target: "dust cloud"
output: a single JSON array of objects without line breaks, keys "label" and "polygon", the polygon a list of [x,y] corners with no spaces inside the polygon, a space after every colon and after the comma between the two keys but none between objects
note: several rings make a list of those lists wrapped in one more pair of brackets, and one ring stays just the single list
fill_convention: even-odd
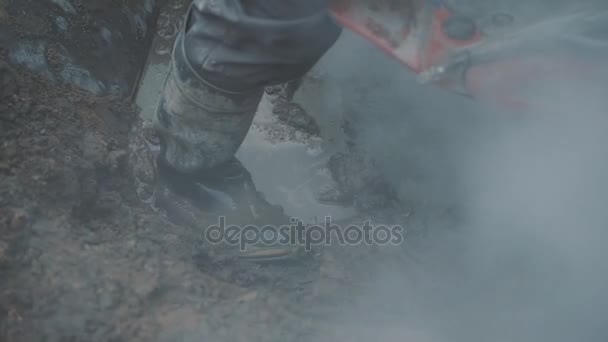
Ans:
[{"label": "dust cloud", "polygon": [[[349,314],[348,320],[356,322],[350,332],[333,335],[328,340],[366,341],[371,340],[433,342],[458,341],[606,341],[608,337],[608,249],[608,207],[608,102],[605,85],[575,81],[557,72],[549,84],[536,84],[532,106],[523,112],[510,113],[464,99],[435,88],[417,85],[410,73],[346,32],[340,47],[332,50],[327,62],[342,88],[343,101],[359,109],[349,114],[357,124],[359,142],[374,156],[404,202],[415,208],[411,226],[422,226],[426,236],[407,241],[405,249],[415,254],[420,265],[384,265],[375,260],[368,262],[376,280],[373,287],[362,292],[355,300],[364,304]],[[357,78],[373,85],[363,98],[352,85]],[[358,61],[348,65],[343,62],[351,51],[357,51]],[[605,53],[588,50],[599,57]]]}]

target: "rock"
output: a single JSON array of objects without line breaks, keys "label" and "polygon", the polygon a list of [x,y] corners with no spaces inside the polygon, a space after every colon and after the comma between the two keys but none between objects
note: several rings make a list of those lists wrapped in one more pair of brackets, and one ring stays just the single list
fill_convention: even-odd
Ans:
[{"label": "rock", "polygon": [[322,203],[330,205],[334,205],[345,206],[347,207],[353,205],[353,195],[338,188],[337,184],[336,186],[331,187],[327,187],[321,190],[317,196],[317,200]]},{"label": "rock", "polygon": [[125,164],[124,163],[128,154],[125,150],[114,150],[116,151],[111,151],[108,155],[107,161],[109,166],[112,171],[115,171],[121,168],[121,166]]},{"label": "rock", "polygon": [[3,150],[4,153],[3,153],[7,160],[9,160],[13,158],[17,155],[17,148],[15,144],[9,144],[11,145],[7,145]]},{"label": "rock", "polygon": [[257,291],[253,290],[246,293],[239,297],[237,301],[240,302],[248,302],[252,301],[256,299],[258,295]]},{"label": "rock", "polygon": [[19,232],[26,228],[26,227],[29,222],[29,217],[27,213],[23,210],[21,209],[16,209],[14,210],[13,211],[13,215],[11,220],[9,226],[10,231],[15,232]]},{"label": "rock", "polygon": [[160,270],[158,265],[154,262],[145,262],[141,269],[131,273],[130,278],[131,289],[138,297],[145,298],[151,295],[160,288]]},{"label": "rock", "polygon": [[106,165],[106,161],[108,156],[107,145],[100,135],[93,133],[87,133],[84,137],[82,143],[82,150],[84,158],[91,162],[95,165],[99,166]]},{"label": "rock", "polygon": [[8,261],[8,254],[9,246],[7,242],[0,240],[0,267]]},{"label": "rock", "polygon": [[283,89],[284,88],[280,85],[276,85],[274,86],[270,86],[265,88],[266,95],[267,94],[273,96],[278,95],[280,94]]},{"label": "rock", "polygon": [[98,304],[100,309],[108,310],[114,308],[120,304],[122,297],[122,293],[121,288],[119,284],[115,282],[108,282],[104,287],[100,288],[97,292],[97,298]]},{"label": "rock", "polygon": [[373,159],[367,155],[365,152],[355,148],[350,148],[346,151],[337,153],[331,156],[328,162],[327,166],[330,171],[332,178],[336,182],[335,190],[324,193],[320,200],[331,202],[332,196],[338,200],[342,199],[344,200],[348,199],[350,203],[354,205],[357,210],[364,212],[374,209],[384,208],[391,205],[397,201],[397,196],[376,166]]},{"label": "rock", "polygon": [[279,120],[285,124],[294,128],[299,131],[312,135],[318,136],[320,133],[320,129],[314,119],[306,112],[302,106],[296,103],[286,102],[282,103],[278,101],[273,109],[274,114],[278,115]]},{"label": "rock", "polygon": [[0,161],[0,172],[7,173],[8,173],[12,170],[11,169],[10,165],[6,162],[2,161],[1,163]]},{"label": "rock", "polygon": [[8,14],[6,11],[5,5],[1,4],[3,5],[0,5],[0,23],[6,23],[8,19]]},{"label": "rock", "polygon": [[0,61],[0,99],[6,99],[10,98],[17,93],[18,88],[17,84],[15,71],[7,64]]}]

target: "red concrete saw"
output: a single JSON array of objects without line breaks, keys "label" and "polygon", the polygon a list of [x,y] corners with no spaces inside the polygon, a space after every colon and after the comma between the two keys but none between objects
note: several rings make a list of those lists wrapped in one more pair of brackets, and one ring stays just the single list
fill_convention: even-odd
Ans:
[{"label": "red concrete saw", "polygon": [[365,37],[384,51],[405,64],[415,72],[422,83],[434,83],[466,95],[487,99],[512,108],[527,107],[534,101],[529,90],[559,81],[567,80],[573,84],[588,83],[606,84],[608,80],[604,67],[608,49],[608,2],[601,0],[568,1],[564,0],[517,0],[513,1],[477,0],[331,0],[331,10],[338,22]]}]

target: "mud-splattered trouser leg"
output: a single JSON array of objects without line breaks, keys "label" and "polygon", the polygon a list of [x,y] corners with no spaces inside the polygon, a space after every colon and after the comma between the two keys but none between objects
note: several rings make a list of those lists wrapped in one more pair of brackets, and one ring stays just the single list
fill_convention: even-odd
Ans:
[{"label": "mud-splattered trouser leg", "polygon": [[173,55],[172,66],[163,89],[157,115],[157,126],[162,142],[161,161],[179,172],[193,173],[220,165],[233,157],[243,140],[250,126],[265,86],[282,83],[302,77],[334,43],[340,32],[327,11],[327,0],[194,0],[185,24],[184,31],[177,40]]}]

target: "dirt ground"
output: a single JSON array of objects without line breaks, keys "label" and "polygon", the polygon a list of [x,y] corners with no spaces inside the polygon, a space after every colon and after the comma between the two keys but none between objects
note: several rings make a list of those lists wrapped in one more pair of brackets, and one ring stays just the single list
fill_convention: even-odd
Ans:
[{"label": "dirt ground", "polygon": [[[0,1],[0,232],[0,341],[329,341],[339,336],[354,340],[370,340],[354,331],[362,327],[345,318],[355,304],[353,298],[374,280],[367,266],[376,262],[415,264],[397,247],[385,252],[368,246],[341,248],[336,246],[320,248],[305,258],[287,263],[259,265],[245,262],[214,260],[204,250],[201,231],[175,225],[139,201],[128,158],[129,133],[138,120],[138,109],[128,101],[144,60],[148,24],[155,1],[86,2],[51,1],[35,7],[31,1]],[[393,205],[395,200],[368,161],[351,146],[351,150],[331,157],[328,167],[337,185],[322,195],[324,201],[357,207],[362,213]],[[288,104],[274,112],[282,123],[309,136],[318,136],[319,127],[298,105]],[[380,309],[381,314],[392,315],[390,310]],[[353,169],[364,170],[349,177]],[[88,14],[76,16],[72,10]]]},{"label": "dirt ground", "polygon": [[335,317],[351,300],[354,292],[353,277],[365,278],[363,265],[355,266],[360,258],[379,253],[369,248],[320,250],[304,260],[286,265],[258,265],[242,262],[223,263],[208,259],[200,249],[200,232],[173,225],[138,201],[129,174],[126,149],[129,129],[136,118],[136,109],[118,98],[98,97],[68,85],[55,85],[40,76],[2,62],[0,77],[2,84],[0,119],[2,138],[0,172],[0,218],[0,339],[4,341],[201,341],[307,341],[329,329],[324,323],[329,317]]},{"label": "dirt ground", "polygon": [[69,83],[99,95],[129,96],[138,80],[142,64],[147,54],[147,49],[154,24],[157,6],[163,1],[146,0],[93,1],[67,0],[40,1],[33,0],[0,0],[0,46],[6,49],[8,59],[12,62],[44,75],[49,79],[59,82]]}]

